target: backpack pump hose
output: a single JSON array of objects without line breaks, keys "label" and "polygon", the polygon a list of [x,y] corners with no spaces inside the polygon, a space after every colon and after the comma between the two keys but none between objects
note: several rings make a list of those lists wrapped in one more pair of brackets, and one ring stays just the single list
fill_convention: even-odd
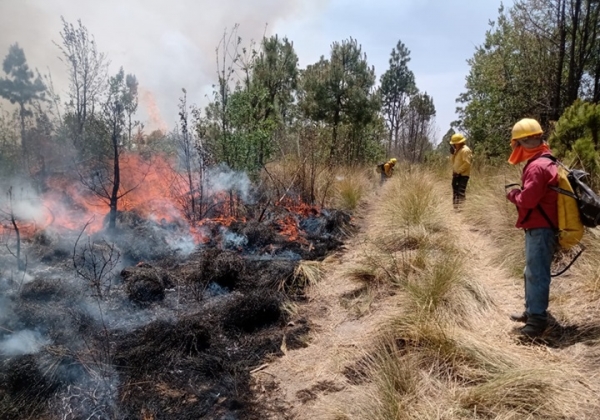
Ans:
[{"label": "backpack pump hose", "polygon": [[[564,268],[557,273],[555,273],[551,274],[551,277],[556,277],[560,276],[570,269],[571,267],[581,255],[584,251],[585,249],[584,245],[580,243],[580,249],[575,255],[565,268]],[[509,184],[505,184],[505,189],[508,189],[514,187],[520,187],[520,184],[516,183],[513,183]]]}]

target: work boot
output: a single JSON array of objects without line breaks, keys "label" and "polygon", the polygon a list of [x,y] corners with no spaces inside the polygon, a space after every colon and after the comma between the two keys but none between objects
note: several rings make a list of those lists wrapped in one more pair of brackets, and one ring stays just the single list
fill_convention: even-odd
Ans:
[{"label": "work boot", "polygon": [[511,321],[515,322],[526,323],[527,323],[528,317],[527,311],[526,313],[525,311],[521,313],[512,313],[510,316]]},{"label": "work boot", "polygon": [[525,327],[521,328],[521,333],[531,338],[539,337],[543,334],[548,324],[547,317],[542,315],[529,315]]}]

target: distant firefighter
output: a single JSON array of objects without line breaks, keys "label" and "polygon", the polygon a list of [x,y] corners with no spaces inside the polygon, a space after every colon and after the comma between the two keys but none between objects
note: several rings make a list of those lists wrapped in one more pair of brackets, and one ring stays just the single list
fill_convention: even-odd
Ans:
[{"label": "distant firefighter", "polygon": [[377,170],[380,174],[381,178],[380,179],[380,183],[382,184],[387,180],[392,177],[395,165],[397,163],[397,159],[395,158],[391,158],[390,160],[384,163],[382,163],[378,164],[377,169]]},{"label": "distant firefighter", "polygon": [[450,144],[454,150],[451,157],[453,172],[452,176],[453,204],[455,209],[459,209],[459,207],[464,201],[466,197],[466,190],[470,175],[472,159],[472,151],[466,144],[466,140],[463,135],[458,133],[451,136]]}]

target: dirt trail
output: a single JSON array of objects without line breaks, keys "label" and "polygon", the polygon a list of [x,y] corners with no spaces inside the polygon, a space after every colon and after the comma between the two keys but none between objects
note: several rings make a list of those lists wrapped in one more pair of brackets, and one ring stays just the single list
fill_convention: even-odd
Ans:
[{"label": "dirt trail", "polygon": [[[357,397],[364,394],[366,385],[353,385],[344,375],[344,368],[360,358],[361,350],[369,345],[373,334],[382,323],[399,311],[397,297],[381,294],[374,296],[366,312],[359,316],[349,297],[361,287],[344,275],[344,268],[359,256],[369,228],[369,215],[373,208],[366,206],[358,217],[359,233],[349,240],[341,254],[324,263],[325,275],[323,280],[311,290],[309,302],[298,309],[314,324],[309,345],[305,348],[292,351],[254,374],[256,385],[263,392],[265,399],[276,403],[280,411],[271,418],[308,419],[335,419],[340,407],[344,407],[344,413],[350,414]],[[462,239],[468,255],[468,269],[472,279],[483,287],[493,302],[492,307],[479,319],[472,320],[472,329],[501,346],[512,347],[519,344],[516,332],[519,325],[510,321],[508,315],[523,308],[523,280],[509,276],[507,268],[497,265],[493,260],[495,249],[492,239],[465,222],[465,217],[459,213],[453,213],[451,222]],[[559,349],[542,346],[532,346],[527,350],[551,360],[574,360],[587,351],[581,342]],[[522,240],[522,234],[515,229],[515,241]],[[551,304],[559,311],[557,302]]]},{"label": "dirt trail", "polygon": [[[343,373],[344,369],[368,343],[377,327],[393,313],[396,306],[393,296],[364,296],[358,283],[351,280],[344,274],[344,268],[360,257],[369,226],[370,205],[366,205],[353,220],[359,229],[357,234],[348,240],[340,253],[325,260],[323,280],[309,291],[309,302],[299,308],[299,312],[310,320],[313,328],[308,346],[302,349],[294,350],[275,360],[266,368],[254,374],[258,390],[263,392],[267,401],[271,400],[274,407],[273,419],[281,419],[284,411],[287,419],[330,419],[335,413],[336,407],[351,403],[355,392],[361,392],[360,388],[350,384]],[[363,317],[358,314],[368,306],[368,312]],[[364,200],[370,203],[377,200]]]}]

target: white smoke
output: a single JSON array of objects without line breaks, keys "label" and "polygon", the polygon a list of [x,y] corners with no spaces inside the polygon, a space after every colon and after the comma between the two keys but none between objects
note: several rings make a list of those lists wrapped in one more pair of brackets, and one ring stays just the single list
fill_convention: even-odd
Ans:
[{"label": "white smoke", "polygon": [[168,245],[182,257],[186,257],[196,250],[197,245],[191,235],[178,234],[176,235],[168,235],[166,238]]},{"label": "white smoke", "polygon": [[9,356],[32,354],[36,353],[44,346],[50,344],[49,340],[41,335],[38,331],[28,330],[23,330],[11,334],[0,342],[0,352]]},{"label": "white smoke", "polygon": [[15,179],[4,181],[0,187],[0,221],[8,221],[13,215],[17,221],[35,222],[39,223],[43,222],[45,214],[45,210],[38,195],[28,183]]},{"label": "white smoke", "polygon": [[255,0],[251,1],[227,0],[216,2],[208,0],[105,0],[101,1],[91,0],[0,0],[0,60],[6,55],[11,44],[18,43],[23,48],[30,67],[51,72],[54,83],[63,103],[68,100],[65,94],[68,84],[65,66],[59,59],[60,51],[54,42],[60,44],[61,16],[74,25],[80,19],[97,41],[98,50],[107,54],[111,62],[110,73],[116,73],[121,65],[126,72],[136,74],[142,90],[151,94],[142,94],[140,108],[142,115],[138,117],[150,130],[174,125],[177,120],[177,103],[183,87],[188,91],[188,103],[205,104],[207,95],[211,92],[217,76],[215,51],[226,29],[230,32],[234,25],[239,24],[238,34],[242,39],[242,46],[250,47],[251,40],[259,41],[263,35],[272,35],[276,26],[289,20],[311,15],[328,3],[320,0]]},{"label": "white smoke", "polygon": [[251,203],[251,193],[250,195],[251,182],[248,176],[245,172],[237,172],[223,166],[220,166],[208,171],[208,189],[209,195],[211,195],[222,192],[227,192],[232,191],[238,194],[243,201],[247,203]]},{"label": "white smoke", "polygon": [[7,321],[11,319],[13,315],[12,305],[11,301],[0,296],[0,323],[3,324]]},{"label": "white smoke", "polygon": [[16,274],[16,281],[22,284],[26,284],[31,282],[36,279],[35,278],[34,276],[26,272],[20,272]]},{"label": "white smoke", "polygon": [[221,226],[220,231],[222,238],[222,244],[223,248],[237,248],[247,246],[248,240],[246,236],[234,233]]}]

